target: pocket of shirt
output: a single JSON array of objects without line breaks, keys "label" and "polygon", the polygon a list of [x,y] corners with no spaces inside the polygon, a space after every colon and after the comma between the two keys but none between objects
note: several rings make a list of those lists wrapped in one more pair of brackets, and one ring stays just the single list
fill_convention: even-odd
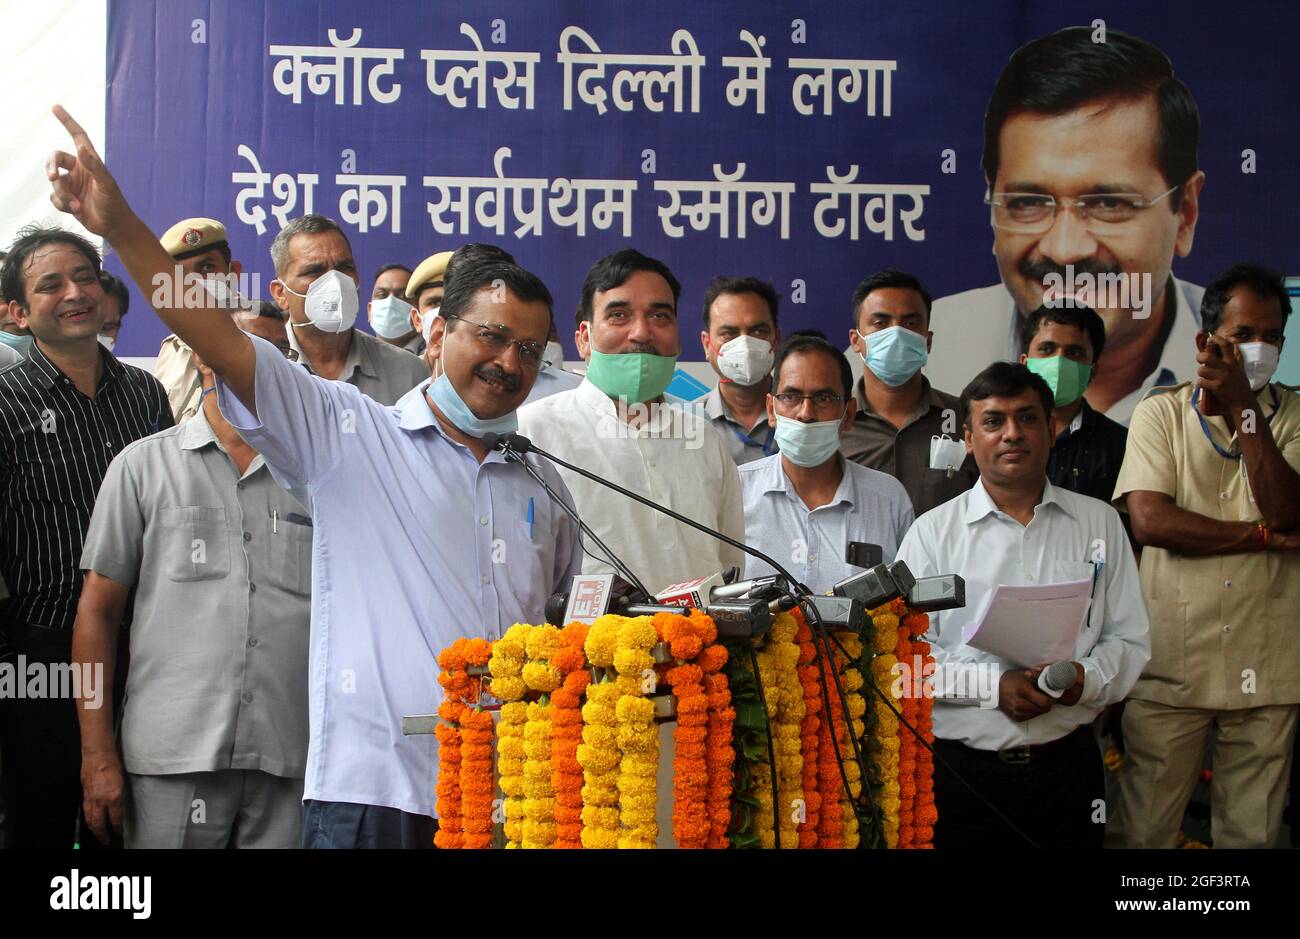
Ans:
[{"label": "pocket of shirt", "polygon": [[1091,633],[1086,642],[1082,643],[1084,653],[1095,644],[1105,616],[1105,573],[1104,566],[1100,573],[1096,573],[1094,564],[1086,561],[1066,561],[1058,560],[1053,562],[1053,583],[1063,583],[1087,579],[1092,585],[1091,599],[1084,630]]},{"label": "pocket of shirt", "polygon": [[166,533],[165,566],[167,577],[174,582],[192,582],[226,578],[230,571],[229,536],[225,508],[221,507],[179,506],[162,509],[161,517]]},{"label": "pocket of shirt", "polygon": [[266,519],[267,530],[272,541],[271,572],[272,580],[284,590],[299,595],[308,595],[311,591],[311,570],[313,535],[314,529],[311,525],[290,521],[281,515],[277,524],[270,518]]}]

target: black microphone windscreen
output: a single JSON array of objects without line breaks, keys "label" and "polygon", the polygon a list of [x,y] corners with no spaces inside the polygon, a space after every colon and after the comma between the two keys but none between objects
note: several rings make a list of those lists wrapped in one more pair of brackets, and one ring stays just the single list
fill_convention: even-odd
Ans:
[{"label": "black microphone windscreen", "polygon": [[523,435],[516,433],[511,433],[504,436],[509,447],[521,453],[526,453],[532,451],[533,447],[531,440]]}]

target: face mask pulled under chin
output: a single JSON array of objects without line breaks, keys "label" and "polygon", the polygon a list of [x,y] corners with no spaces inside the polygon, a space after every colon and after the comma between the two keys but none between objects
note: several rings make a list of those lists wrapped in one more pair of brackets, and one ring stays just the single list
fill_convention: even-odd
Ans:
[{"label": "face mask pulled under chin", "polygon": [[[305,311],[309,324],[324,332],[337,333],[346,332],[354,326],[359,308],[359,299],[356,283],[347,275],[333,269],[323,274],[312,283],[305,295],[296,292],[281,280],[281,284],[288,292],[305,299]],[[303,324],[290,323],[297,328]]]}]

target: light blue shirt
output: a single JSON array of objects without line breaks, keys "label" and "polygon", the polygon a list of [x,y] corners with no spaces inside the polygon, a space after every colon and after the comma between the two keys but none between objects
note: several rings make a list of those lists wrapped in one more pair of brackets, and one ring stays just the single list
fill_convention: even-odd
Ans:
[{"label": "light blue shirt", "polygon": [[[228,420],[263,456],[283,486],[307,496],[314,525],[309,690],[310,732],[304,798],[382,806],[433,817],[437,743],[432,735],[402,736],[403,715],[434,712],[441,700],[435,655],[460,636],[497,637],[514,622],[542,623],[547,595],[567,587],[580,566],[580,532],[523,470],[492,451],[481,466],[469,450],[444,435],[422,393],[407,395],[393,406],[382,406],[350,384],[320,379],[286,360],[274,345],[253,336],[256,353],[256,417],[219,382],[219,403]],[[564,498],[570,498],[556,471],[542,463],[541,475]]]},{"label": "light blue shirt", "polygon": [[[891,562],[914,518],[912,504],[903,486],[894,477],[838,457],[845,472],[835,495],[828,504],[809,510],[786,476],[780,453],[740,466],[747,543],[783,565],[815,593],[826,593],[838,582],[862,570],[845,562],[846,546],[849,540],[881,545],[884,562]],[[746,579],[775,573],[771,566],[750,556],[746,563]]]}]

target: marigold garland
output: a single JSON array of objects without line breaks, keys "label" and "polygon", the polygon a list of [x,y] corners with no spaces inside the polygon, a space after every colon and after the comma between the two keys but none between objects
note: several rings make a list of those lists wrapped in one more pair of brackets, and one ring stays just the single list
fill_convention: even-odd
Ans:
[{"label": "marigold garland", "polygon": [[817,847],[821,807],[821,795],[818,784],[819,774],[819,733],[822,705],[819,669],[815,663],[818,654],[810,627],[800,618],[795,639],[799,646],[798,675],[802,689],[805,712],[801,727],[802,788],[805,805],[805,818],[799,827],[799,847],[805,849]]},{"label": "marigold garland", "polygon": [[493,646],[488,668],[492,677],[490,687],[492,694],[503,701],[498,727],[498,783],[504,797],[502,808],[504,822],[503,827],[507,848],[520,848],[523,837],[525,745],[524,732],[527,721],[527,705],[522,699],[528,689],[521,676],[525,663],[527,637],[532,627],[526,624],[515,624]]},{"label": "marigold garland", "polygon": [[621,753],[617,786],[618,792],[620,828],[617,843],[619,848],[654,848],[660,832],[656,815],[659,744],[654,701],[645,694],[654,691],[654,661],[650,651],[660,640],[651,617],[635,617],[623,619],[617,634],[614,667],[619,676],[616,683],[620,691],[615,707],[617,726],[617,744]]},{"label": "marigold garland", "polygon": [[[471,784],[468,819],[477,833],[483,810],[479,796],[483,787],[482,744],[481,725],[474,721],[472,730],[467,727],[463,716],[468,705],[478,705],[482,690],[481,680],[469,674],[469,666],[481,667],[488,661],[492,645],[483,639],[462,637],[438,654],[437,661],[441,670],[437,680],[445,695],[438,708],[439,723],[434,730],[439,742],[435,810],[439,818],[439,826],[434,839],[435,846],[443,848],[478,847],[480,839],[476,836],[466,841],[466,809],[463,789],[466,782]],[[490,748],[491,730],[489,717],[486,779],[490,792],[491,782]],[[470,771],[466,777],[464,764],[467,757],[465,743],[467,729],[471,745],[469,749]],[[490,821],[490,795],[487,814]]]},{"label": "marigold garland", "polygon": [[805,711],[802,688],[797,673],[800,651],[795,639],[799,623],[791,613],[782,613],[774,618],[766,646],[758,652],[760,678],[763,682],[777,765],[777,786],[782,804],[779,808],[773,804],[773,790],[770,767],[756,767],[759,789],[760,806],[756,819],[760,843],[765,847],[775,847],[774,820],[780,831],[780,847],[795,848],[799,845],[798,821],[805,811],[802,793],[803,765],[801,731]]},{"label": "marigold garland", "polygon": [[552,784],[551,746],[552,742],[551,708],[549,694],[560,686],[560,670],[550,661],[560,648],[560,632],[554,625],[533,626],[525,640],[527,659],[522,670],[523,680],[530,690],[541,693],[541,699],[527,703],[523,740],[524,746],[524,794],[521,831],[523,848],[546,848],[552,845],[556,836],[555,809],[555,791]]},{"label": "marigold garland", "polygon": [[463,833],[461,847],[468,849],[485,849],[492,846],[492,819],[495,790],[492,772],[492,746],[494,722],[491,713],[465,704],[459,717],[462,740],[462,755],[460,771],[460,780]]},{"label": "marigold garland", "polygon": [[583,770],[577,760],[577,751],[582,739],[581,700],[591,677],[585,668],[586,661],[583,646],[587,632],[587,625],[574,621],[561,630],[559,646],[551,661],[563,676],[563,683],[551,696],[552,743],[551,762],[555,807],[554,816],[556,831],[553,848],[578,849],[582,848],[582,791],[584,780]]},{"label": "marigold garland", "polygon": [[[622,692],[612,680],[588,686],[581,714],[583,720],[582,741],[576,752],[577,761],[583,770],[581,844],[586,849],[617,848],[619,828],[619,792],[617,787],[621,758],[617,742],[616,703]],[[603,670],[612,667],[621,618],[607,614],[596,620],[588,631],[583,644],[587,659],[593,667]]]}]

